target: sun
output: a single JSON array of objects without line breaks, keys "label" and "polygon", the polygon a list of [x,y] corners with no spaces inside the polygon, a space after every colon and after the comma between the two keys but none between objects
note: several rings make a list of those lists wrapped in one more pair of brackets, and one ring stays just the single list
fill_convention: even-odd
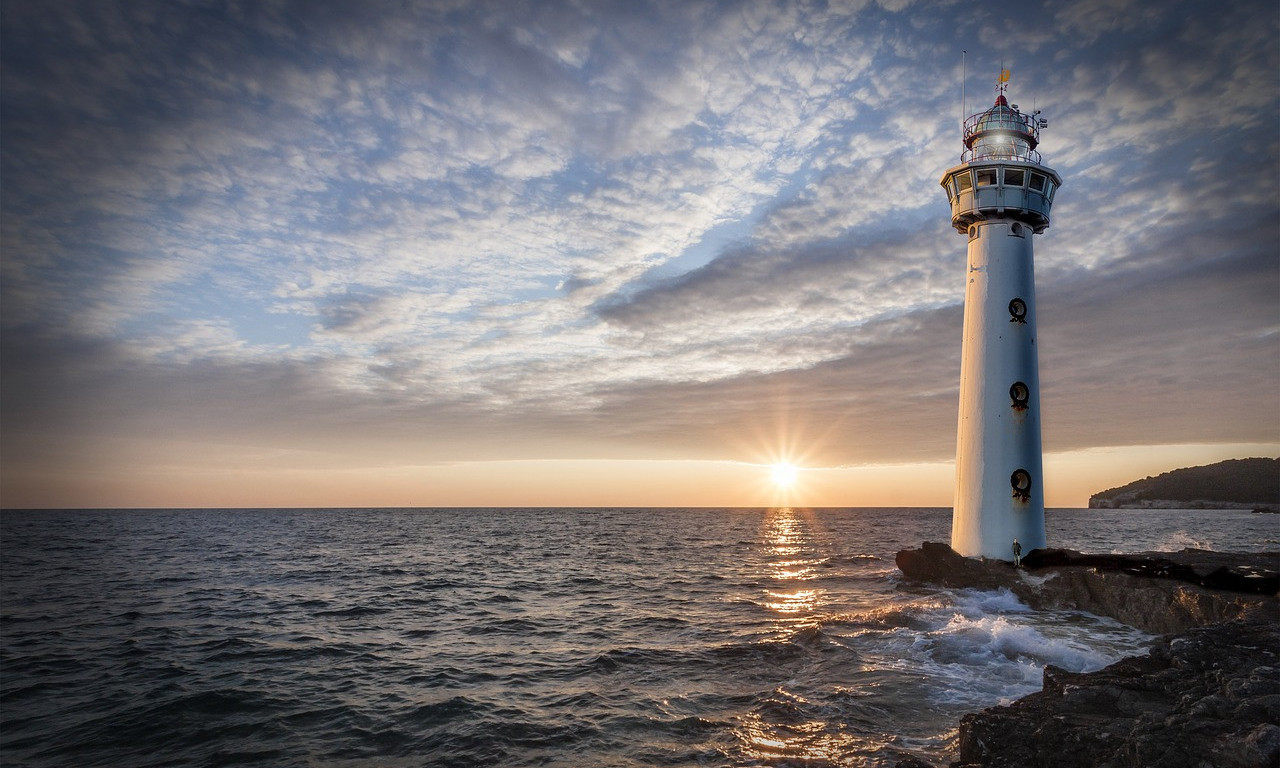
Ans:
[{"label": "sun", "polygon": [[771,478],[774,484],[781,489],[788,489],[794,485],[798,476],[798,470],[794,465],[784,462],[771,465]]}]

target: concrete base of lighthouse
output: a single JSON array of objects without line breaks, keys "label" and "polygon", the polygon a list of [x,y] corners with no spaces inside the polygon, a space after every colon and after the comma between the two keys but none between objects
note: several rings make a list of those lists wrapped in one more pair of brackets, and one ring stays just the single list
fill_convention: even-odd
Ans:
[{"label": "concrete base of lighthouse", "polygon": [[970,229],[963,340],[955,502],[951,546],[961,555],[1013,560],[1015,539],[1024,553],[1045,546],[1038,367],[1035,340],[1035,297],[1031,227],[1012,219],[995,218],[975,223]]}]

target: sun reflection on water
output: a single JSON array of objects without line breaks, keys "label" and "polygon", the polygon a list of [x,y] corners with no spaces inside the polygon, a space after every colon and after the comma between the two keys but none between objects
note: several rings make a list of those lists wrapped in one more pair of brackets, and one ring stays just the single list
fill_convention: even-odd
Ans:
[{"label": "sun reflection on water", "polygon": [[826,590],[803,583],[818,578],[820,566],[828,560],[815,551],[809,529],[809,522],[800,511],[787,507],[773,509],[765,520],[763,534],[768,560],[765,566],[770,585],[764,591],[763,605],[787,618],[776,627],[780,631],[795,630],[797,624],[811,625],[815,613],[826,601]]},{"label": "sun reflection on water", "polygon": [[781,593],[767,590],[766,595],[773,600],[763,603],[766,607],[785,614],[797,614],[810,611],[819,604],[819,590],[799,590],[789,593]]},{"label": "sun reflection on water", "polygon": [[[831,609],[832,597],[821,584],[833,555],[821,525],[812,513],[788,507],[772,509],[763,523],[761,533],[764,555],[760,564],[763,597],[758,603],[772,612],[771,627],[773,636],[793,642],[809,642],[815,635],[805,634],[820,628]],[[846,765],[849,755],[873,752],[884,746],[882,738],[859,733],[840,718],[814,718],[816,705],[795,691],[780,687],[754,712],[739,719],[735,732],[746,758],[767,765],[789,765],[802,762],[805,766],[827,766]]]},{"label": "sun reflection on water", "polygon": [[749,758],[771,764],[782,759],[787,766],[793,761],[803,761],[807,767],[847,765],[848,755],[877,750],[882,745],[883,739],[858,735],[839,724],[817,720],[803,720],[786,724],[767,723],[757,714],[744,719],[737,733]]}]

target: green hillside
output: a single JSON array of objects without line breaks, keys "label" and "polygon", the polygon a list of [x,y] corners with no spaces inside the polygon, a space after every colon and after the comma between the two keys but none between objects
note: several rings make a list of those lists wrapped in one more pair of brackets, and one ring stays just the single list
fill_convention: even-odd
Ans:
[{"label": "green hillside", "polygon": [[1090,499],[1090,507],[1110,507],[1141,506],[1145,503],[1164,501],[1193,502],[1201,501],[1222,502],[1238,505],[1280,506],[1280,459],[1263,458],[1229,460],[1210,465],[1178,469],[1094,494]]}]

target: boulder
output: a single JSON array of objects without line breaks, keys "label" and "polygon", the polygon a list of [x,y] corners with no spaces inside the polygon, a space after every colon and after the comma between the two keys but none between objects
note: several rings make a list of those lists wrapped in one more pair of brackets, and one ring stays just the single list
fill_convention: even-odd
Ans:
[{"label": "boulder", "polygon": [[909,580],[960,588],[995,589],[1006,586],[1016,577],[1016,571],[1011,563],[1001,561],[963,557],[946,544],[925,541],[919,549],[899,551],[895,558],[896,565]]}]

